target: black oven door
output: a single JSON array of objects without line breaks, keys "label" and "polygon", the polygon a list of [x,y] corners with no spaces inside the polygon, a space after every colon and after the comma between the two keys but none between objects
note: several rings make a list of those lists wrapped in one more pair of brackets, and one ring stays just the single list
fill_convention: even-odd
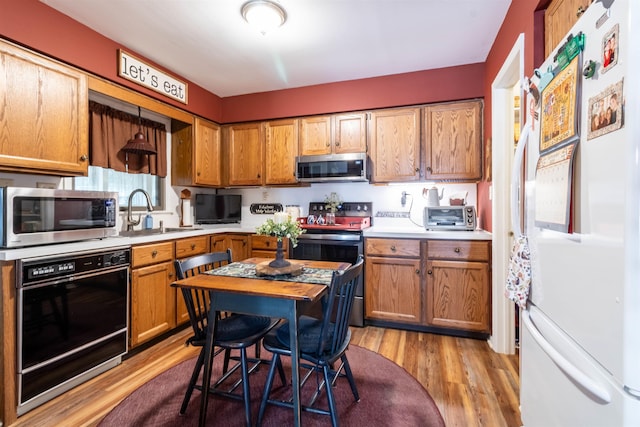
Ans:
[{"label": "black oven door", "polygon": [[62,277],[34,285],[27,285],[18,289],[19,322],[18,327],[18,367],[20,394],[20,404],[24,403],[59,385],[69,381],[88,370],[127,353],[127,307],[128,265],[112,269]]}]

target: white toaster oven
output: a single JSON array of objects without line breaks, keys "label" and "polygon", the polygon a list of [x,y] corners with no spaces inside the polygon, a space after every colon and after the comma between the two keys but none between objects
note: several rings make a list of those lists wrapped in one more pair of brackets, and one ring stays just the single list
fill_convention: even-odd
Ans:
[{"label": "white toaster oven", "polygon": [[474,206],[439,206],[435,207],[424,207],[424,226],[426,230],[462,230],[473,231],[476,227],[476,211]]}]

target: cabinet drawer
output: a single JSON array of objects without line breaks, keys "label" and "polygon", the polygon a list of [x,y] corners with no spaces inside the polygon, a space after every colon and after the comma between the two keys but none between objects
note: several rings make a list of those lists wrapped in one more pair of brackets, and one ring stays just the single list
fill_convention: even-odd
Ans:
[{"label": "cabinet drawer", "polygon": [[172,261],[174,257],[174,245],[172,241],[157,243],[132,247],[132,268],[168,261]]},{"label": "cabinet drawer", "polygon": [[[251,235],[251,250],[270,250],[275,251],[277,248],[277,239],[271,236],[257,235]],[[288,239],[284,238],[283,241],[283,248],[287,251],[289,244]]]},{"label": "cabinet drawer", "polygon": [[187,238],[176,240],[175,244],[176,252],[176,258],[181,259],[196,255],[203,254],[208,251],[208,244],[209,236],[201,236],[197,237]]},{"label": "cabinet drawer", "polygon": [[405,257],[420,257],[420,240],[402,239],[367,238],[365,241],[365,252],[367,256],[374,255],[386,256]]},{"label": "cabinet drawer", "polygon": [[430,259],[452,259],[485,261],[489,261],[490,257],[490,241],[471,241],[457,240],[453,241],[429,240],[427,244],[427,257]]}]

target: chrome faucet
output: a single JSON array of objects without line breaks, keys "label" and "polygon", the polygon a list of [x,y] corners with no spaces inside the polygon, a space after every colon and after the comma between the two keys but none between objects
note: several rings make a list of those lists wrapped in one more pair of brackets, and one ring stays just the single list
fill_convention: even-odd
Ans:
[{"label": "chrome faucet", "polygon": [[141,219],[141,215],[139,215],[137,220],[132,219],[132,201],[135,194],[139,192],[143,193],[146,198],[148,212],[153,212],[153,207],[150,196],[144,189],[139,188],[133,191],[130,195],[128,200],[127,215],[127,231],[132,231],[134,227],[140,223]]}]

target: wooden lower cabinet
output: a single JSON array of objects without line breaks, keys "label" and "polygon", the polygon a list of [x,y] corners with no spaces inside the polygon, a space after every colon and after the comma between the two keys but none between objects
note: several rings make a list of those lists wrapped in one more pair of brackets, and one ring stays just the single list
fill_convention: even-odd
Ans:
[{"label": "wooden lower cabinet", "polygon": [[174,241],[170,241],[132,247],[131,296],[130,343],[131,349],[176,327],[176,290],[169,285],[175,280],[173,261],[174,257]]},{"label": "wooden lower cabinet", "polygon": [[[275,259],[277,246],[277,239],[271,236],[259,235],[254,234],[250,236],[251,257],[270,258]],[[289,241],[285,238],[283,241],[284,257],[289,258]]]},{"label": "wooden lower cabinet", "polygon": [[422,276],[421,271],[420,240],[367,238],[365,242],[365,318],[404,323],[419,324],[423,323],[423,305],[424,293]]},{"label": "wooden lower cabinet", "polygon": [[427,325],[462,330],[487,333],[491,333],[491,291],[490,268],[490,241],[428,241],[427,246],[426,280],[427,284]]},{"label": "wooden lower cabinet", "polygon": [[369,324],[415,329],[466,336],[485,337],[491,333],[491,241],[398,239],[384,238],[366,238],[365,244],[365,319]]},{"label": "wooden lower cabinet", "polygon": [[174,259],[182,259],[197,255],[203,254],[209,251],[209,236],[205,235],[142,245],[132,246],[130,342],[130,347],[133,348],[163,334],[188,321],[188,314],[181,293],[170,284],[176,280],[174,264]]},{"label": "wooden lower cabinet", "polygon": [[243,260],[250,257],[249,240],[249,235],[240,233],[224,233],[220,234],[217,234],[210,236],[210,240],[211,252],[221,252],[225,251],[229,248],[232,252],[232,261],[234,262]]}]

